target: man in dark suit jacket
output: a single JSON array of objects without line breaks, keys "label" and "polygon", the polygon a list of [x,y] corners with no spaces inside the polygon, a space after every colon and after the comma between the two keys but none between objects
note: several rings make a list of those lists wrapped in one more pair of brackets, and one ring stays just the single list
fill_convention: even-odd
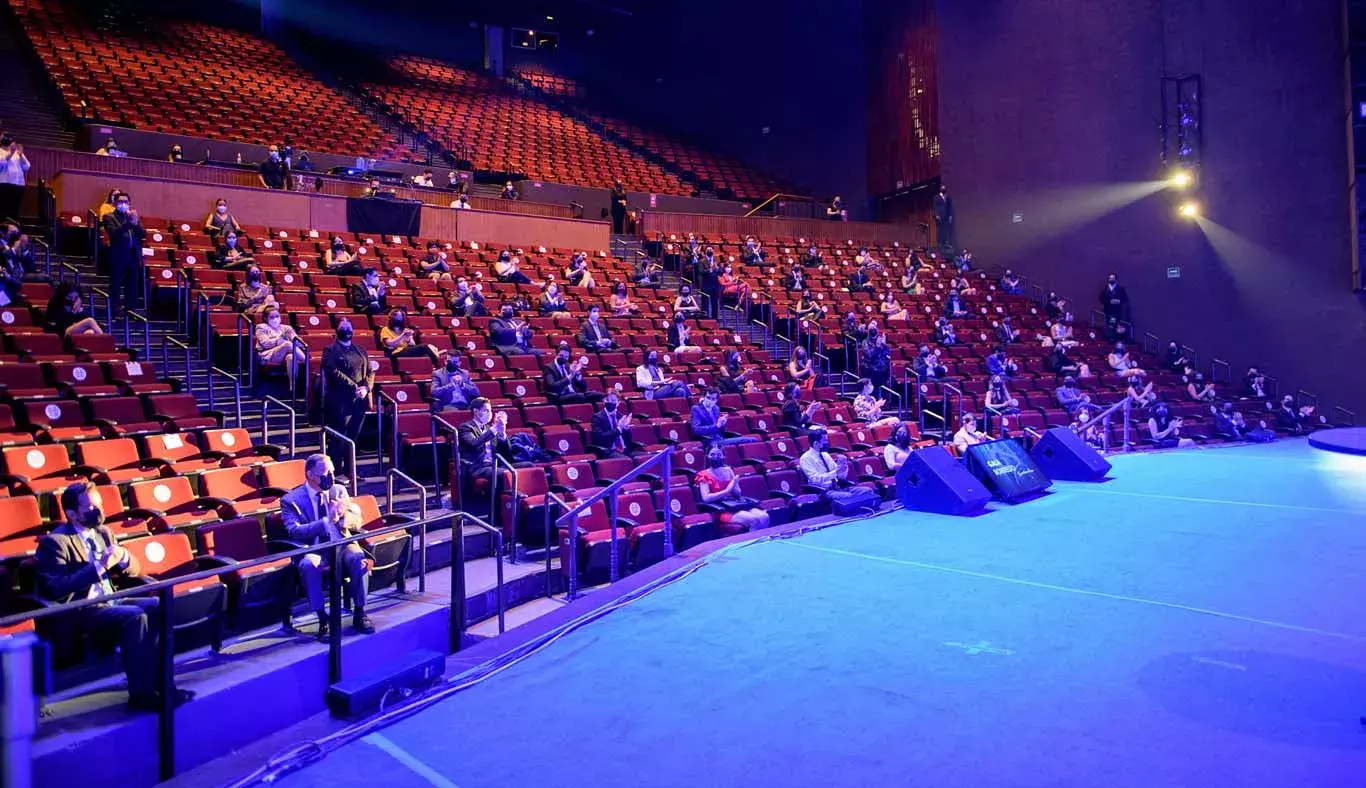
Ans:
[{"label": "man in dark suit jacket", "polygon": [[[323,350],[321,365],[325,384],[324,413],[325,424],[353,441],[358,441],[369,406],[374,383],[375,371],[365,350],[354,342],[354,329],[349,319],[341,319],[336,331],[337,341]],[[355,469],[346,467],[350,459],[341,441],[333,441],[331,445],[334,462],[347,474],[355,473]]]},{"label": "man in dark suit jacket", "polygon": [[549,399],[557,404],[588,402],[597,402],[605,396],[600,392],[589,392],[582,377],[582,372],[586,358],[581,358],[579,362],[570,363],[571,349],[567,341],[560,341],[555,360],[543,369],[544,389]]},{"label": "man in dark suit jacket", "polygon": [[526,323],[516,318],[513,306],[505,303],[501,306],[499,316],[491,319],[489,329],[489,339],[494,348],[504,355],[541,355],[540,351],[530,347],[529,342],[530,329]]},{"label": "man in dark suit jacket", "polygon": [[604,323],[600,319],[600,307],[595,305],[589,308],[588,319],[581,327],[578,337],[578,343],[581,348],[594,351],[601,351],[613,349],[616,345]]},{"label": "man in dark suit jacket", "polygon": [[104,216],[100,222],[108,240],[108,254],[111,307],[115,318],[121,316],[124,308],[130,303],[136,305],[139,279],[138,274],[143,264],[142,245],[145,234],[138,212],[130,208],[130,196],[121,192],[116,198],[114,211]]},{"label": "man in dark suit jacket", "polygon": [[933,208],[935,216],[936,236],[937,245],[942,248],[954,249],[954,212],[952,199],[948,194],[946,186],[941,184],[940,188],[933,201]]},{"label": "man in dark suit jacket", "polygon": [[707,390],[702,396],[697,403],[692,406],[690,413],[690,431],[693,437],[705,443],[723,441],[727,417],[719,412],[719,389],[714,387]]},{"label": "man in dark suit jacket", "polygon": [[468,494],[473,488],[473,482],[477,480],[491,480],[496,472],[495,454],[511,461],[512,457],[506,429],[507,419],[505,412],[499,412],[495,418],[489,399],[479,396],[471,404],[473,419],[463,423],[457,429],[458,449],[461,466],[463,493]]},{"label": "man in dark suit jacket", "polygon": [[618,414],[619,398],[615,391],[608,391],[603,402],[603,408],[595,413],[591,420],[591,435],[590,444],[595,452],[601,457],[614,457],[627,456],[638,450],[640,446],[631,440],[630,431],[632,420],[631,414],[623,415]]},{"label": "man in dark suit jacket", "polygon": [[1119,323],[1127,319],[1129,300],[1126,289],[1118,283],[1116,274],[1110,273],[1106,284],[1102,289],[1099,298],[1105,318],[1108,334],[1111,339],[1118,338]]},{"label": "man in dark suit jacket", "polygon": [[[286,494],[281,500],[281,512],[289,539],[304,546],[319,544],[352,535],[360,529],[359,510],[346,511],[353,506],[344,487],[335,483],[334,463],[324,454],[313,454],[307,458],[305,466],[305,483]],[[353,629],[363,634],[374,633],[374,626],[364,612],[369,571],[363,549],[354,541],[342,548],[342,559],[352,599]],[[322,554],[310,553],[299,560],[298,571],[311,607],[319,617],[318,640],[325,640],[330,632],[322,578],[327,571]]]},{"label": "man in dark suit jacket", "polygon": [[[141,569],[135,556],[118,544],[112,530],[103,524],[102,499],[94,483],[82,481],[71,484],[61,492],[60,503],[66,521],[40,540],[36,557],[37,591],[45,600],[61,603],[114,594],[118,579],[139,577]],[[159,708],[158,601],[150,598],[130,598],[83,608],[61,622],[73,630],[88,632],[99,642],[118,644],[128,683],[130,709],[151,711]],[[177,705],[191,699],[192,693],[177,689],[173,702]]]},{"label": "man in dark suit jacket", "polygon": [[349,293],[349,303],[355,311],[362,314],[379,314],[386,311],[386,293],[384,285],[380,281],[379,272],[373,268],[367,268],[364,272],[362,281],[351,285]]}]

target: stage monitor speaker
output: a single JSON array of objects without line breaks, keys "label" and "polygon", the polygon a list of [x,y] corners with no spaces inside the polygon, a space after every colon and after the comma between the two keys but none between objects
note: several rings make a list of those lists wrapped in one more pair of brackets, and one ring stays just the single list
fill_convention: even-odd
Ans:
[{"label": "stage monitor speaker", "polygon": [[1013,503],[1041,494],[1051,486],[1052,482],[1036,464],[1018,440],[1007,438],[973,445],[967,449],[964,465],[977,478],[1000,500]]},{"label": "stage monitor speaker", "polygon": [[1070,481],[1094,481],[1105,477],[1112,466],[1102,455],[1067,428],[1058,427],[1047,430],[1036,443],[1030,454],[1037,465],[1050,479]]},{"label": "stage monitor speaker", "polygon": [[992,497],[989,491],[944,448],[937,446],[913,451],[897,472],[896,487],[899,499],[906,509],[952,515],[970,515],[978,513]]},{"label": "stage monitor speaker", "polygon": [[429,649],[416,649],[391,663],[381,665],[364,674],[343,680],[329,687],[326,694],[326,703],[334,718],[354,720],[371,714],[385,705],[386,700],[392,704],[414,693],[427,689],[440,679],[444,672],[446,659],[445,655]]}]

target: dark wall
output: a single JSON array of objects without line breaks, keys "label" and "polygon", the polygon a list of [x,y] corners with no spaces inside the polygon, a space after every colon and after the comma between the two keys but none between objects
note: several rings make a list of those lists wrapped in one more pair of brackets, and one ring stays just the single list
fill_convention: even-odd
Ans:
[{"label": "dark wall", "polygon": [[[1342,0],[982,0],[969,4],[938,0],[943,178],[955,200],[959,240],[984,259],[1020,267],[1038,283],[1071,295],[1081,305],[1092,308],[1105,273],[1114,270],[1129,287],[1137,328],[1193,345],[1205,360],[1219,356],[1239,368],[1261,362],[1290,389],[1303,388],[1366,415],[1366,310],[1350,289],[1348,174],[1342,52]],[[1174,197],[1154,184],[1159,174],[1160,74],[1199,72],[1203,81],[1203,163],[1199,199],[1205,219],[1197,224],[1175,218]],[[1180,279],[1167,279],[1168,266],[1180,266]]]}]

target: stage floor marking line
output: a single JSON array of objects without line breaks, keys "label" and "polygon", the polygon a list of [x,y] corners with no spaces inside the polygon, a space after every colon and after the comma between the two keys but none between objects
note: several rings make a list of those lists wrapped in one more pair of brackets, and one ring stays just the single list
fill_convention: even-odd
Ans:
[{"label": "stage floor marking line", "polygon": [[429,766],[380,733],[373,733],[362,737],[361,740],[382,751],[437,788],[460,788],[457,784],[449,780]]},{"label": "stage floor marking line", "polygon": [[1366,516],[1366,510],[1359,510],[1247,501],[1182,496],[1148,493],[1142,493],[1069,486],[1059,492],[1086,494],[1084,495],[1107,495],[1214,504],[1244,506],[1299,511],[1342,514],[1356,516]]},{"label": "stage floor marking line", "polygon": [[1147,605],[1218,617],[1226,619],[1353,642],[1366,644],[1366,636],[1337,632],[1174,603],[1058,585],[903,559],[879,556],[832,548],[812,545],[790,540],[779,543],[803,549],[928,570],[1074,594]]}]

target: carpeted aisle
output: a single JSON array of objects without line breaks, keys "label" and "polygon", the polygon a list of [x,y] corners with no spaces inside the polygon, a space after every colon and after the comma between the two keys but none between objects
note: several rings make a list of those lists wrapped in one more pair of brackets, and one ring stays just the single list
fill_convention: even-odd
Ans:
[{"label": "carpeted aisle", "polygon": [[589,625],[498,676],[287,779],[292,786],[592,786],[989,786],[1154,788],[1158,786],[1360,786],[1366,783],[1366,737],[1355,720],[1366,711],[1366,582],[1366,466],[1335,466],[1301,443],[1118,458],[1113,481],[1098,486],[1060,485],[1053,496],[969,520],[899,513],[730,552],[688,578]]}]

